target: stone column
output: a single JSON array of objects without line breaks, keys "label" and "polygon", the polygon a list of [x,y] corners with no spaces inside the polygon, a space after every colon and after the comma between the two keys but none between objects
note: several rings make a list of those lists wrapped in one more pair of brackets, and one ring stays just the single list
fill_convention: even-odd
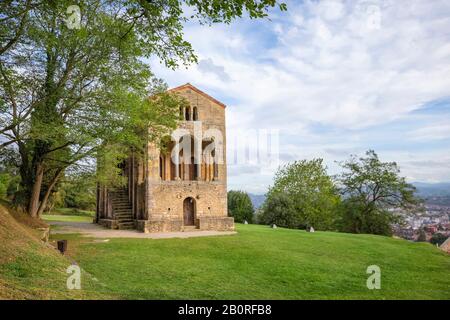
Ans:
[{"label": "stone column", "polygon": [[180,148],[179,143],[175,143],[174,149],[175,155],[174,159],[175,163],[175,180],[180,180],[180,170],[179,166],[180,162]]},{"label": "stone column", "polygon": [[167,155],[164,157],[165,163],[165,180],[170,181],[171,179],[171,160],[169,155]]}]

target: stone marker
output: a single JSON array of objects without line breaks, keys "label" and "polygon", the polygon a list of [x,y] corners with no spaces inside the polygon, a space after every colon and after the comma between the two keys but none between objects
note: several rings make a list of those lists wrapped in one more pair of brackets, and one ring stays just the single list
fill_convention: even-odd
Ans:
[{"label": "stone marker", "polygon": [[247,226],[248,222],[247,220],[246,220],[244,220],[244,224],[246,224]]},{"label": "stone marker", "polygon": [[314,233],[315,231],[313,227],[310,227],[309,233],[310,232]]},{"label": "stone marker", "polygon": [[273,224],[272,227],[274,229],[278,228],[277,227],[276,224]]}]

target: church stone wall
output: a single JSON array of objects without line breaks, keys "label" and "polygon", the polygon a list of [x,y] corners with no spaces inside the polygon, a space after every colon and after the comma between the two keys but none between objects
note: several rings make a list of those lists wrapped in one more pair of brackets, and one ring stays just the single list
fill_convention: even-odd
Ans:
[{"label": "church stone wall", "polygon": [[[166,170],[173,170],[167,164],[170,160],[162,161],[165,165],[165,170],[161,179],[160,162],[161,151],[153,144],[148,145],[147,156],[146,193],[145,197],[146,209],[146,219],[137,221],[138,230],[149,232],[182,231],[191,228],[186,228],[183,223],[184,213],[183,203],[186,198],[194,199],[195,214],[194,212],[195,227],[204,230],[234,230],[234,219],[227,216],[227,186],[226,153],[225,110],[224,106],[199,92],[189,85],[185,85],[174,91],[189,101],[192,119],[193,108],[197,107],[198,119],[201,123],[203,134],[209,129],[216,129],[221,132],[223,140],[223,163],[218,164],[217,169],[218,173],[215,177],[209,170],[206,165],[200,166],[200,176],[195,180],[189,179],[186,173],[190,169],[184,164],[178,179],[172,180]],[[194,121],[180,121],[179,127],[188,130],[194,136]]]},{"label": "church stone wall", "polygon": [[[185,119],[179,122],[179,128],[185,129],[193,138],[195,129],[201,126],[202,138],[201,142],[202,150],[207,150],[207,146],[213,141],[208,135],[208,130],[221,133],[222,142],[218,147],[222,149],[220,153],[223,161],[217,165],[204,163],[196,166],[184,163],[177,168],[171,162],[170,152],[162,151],[153,143],[148,144],[147,149],[144,155],[131,154],[122,167],[123,173],[128,179],[126,193],[130,206],[130,216],[136,228],[144,232],[157,232],[180,231],[196,229],[205,230],[234,230],[234,219],[227,216],[227,183],[225,106],[221,103],[189,84],[171,90],[174,94],[179,94],[189,102],[189,119]],[[96,222],[100,223],[109,228],[120,228],[120,214],[116,216],[111,206],[113,194],[104,187],[99,186],[97,193],[97,209]],[[188,198],[193,199],[194,206],[193,214],[189,215],[189,222],[193,221],[193,226],[186,223],[184,201]],[[205,152],[204,157],[213,158]],[[186,108],[182,112],[186,117]],[[180,158],[184,158],[184,153],[180,154]],[[194,120],[194,109],[197,118]]]}]

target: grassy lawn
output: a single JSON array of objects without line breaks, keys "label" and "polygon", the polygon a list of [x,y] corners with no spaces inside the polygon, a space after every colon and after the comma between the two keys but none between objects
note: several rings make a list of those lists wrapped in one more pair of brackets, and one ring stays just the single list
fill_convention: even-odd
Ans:
[{"label": "grassy lawn", "polygon": [[[238,235],[182,239],[112,239],[108,242],[98,242],[75,235],[56,235],[52,239],[69,239],[69,255],[81,265],[84,270],[99,280],[101,293],[127,299],[338,299],[450,299],[450,256],[427,243],[413,243],[402,240],[370,235],[356,235],[326,232],[309,233],[302,231],[251,225],[237,225]],[[378,265],[381,269],[381,290],[368,290],[366,286],[367,275],[366,270],[369,265]]]},{"label": "grassy lawn", "polygon": [[92,222],[94,218],[87,216],[80,216],[66,215],[46,214],[47,215],[42,215],[42,219],[45,221],[49,222],[54,221],[75,222]]},{"label": "grassy lawn", "polygon": [[68,275],[65,270],[72,264],[71,260],[63,256],[54,249],[40,241],[34,227],[39,227],[23,218],[21,214],[9,209],[0,202],[0,300],[5,299],[93,299],[114,298],[116,297],[102,294],[101,284],[94,278],[82,269],[83,286],[81,290],[68,290],[66,284]]},{"label": "grassy lawn", "polygon": [[95,215],[95,211],[83,210],[82,210],[75,208],[56,208],[51,211],[51,212],[45,214],[48,215],[61,215],[80,216],[91,217],[92,219]]}]

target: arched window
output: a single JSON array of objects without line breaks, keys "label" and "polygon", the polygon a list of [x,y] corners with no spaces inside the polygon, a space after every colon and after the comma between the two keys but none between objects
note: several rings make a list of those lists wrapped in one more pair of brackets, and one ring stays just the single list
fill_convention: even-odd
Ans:
[{"label": "arched window", "polygon": [[185,116],[185,120],[188,121],[190,120],[190,107],[186,107]]},{"label": "arched window", "polygon": [[196,121],[198,120],[198,111],[197,107],[194,107],[193,110],[193,120]]}]

